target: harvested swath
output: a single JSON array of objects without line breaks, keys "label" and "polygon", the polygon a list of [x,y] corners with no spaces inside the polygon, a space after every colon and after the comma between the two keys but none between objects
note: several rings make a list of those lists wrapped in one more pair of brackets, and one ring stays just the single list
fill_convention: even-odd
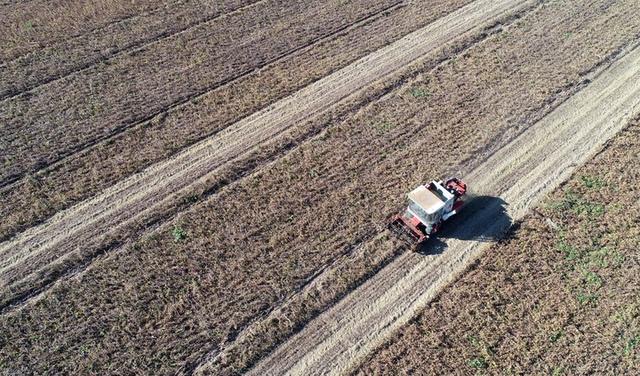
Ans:
[{"label": "harvested swath", "polygon": [[307,0],[291,1],[271,0],[238,13],[203,24],[188,31],[163,40],[151,48],[139,50],[110,60],[103,66],[96,66],[32,91],[27,95],[0,102],[0,122],[6,124],[0,144],[3,168],[0,178],[3,182],[41,168],[66,155],[83,149],[108,135],[150,118],[262,66],[270,61],[289,54],[368,15],[400,2],[396,0],[376,1],[360,0],[352,1],[346,9],[339,2],[323,3],[311,3]]},{"label": "harvested swath", "polygon": [[[14,57],[2,64],[3,75],[0,79],[0,99],[21,94],[38,86],[43,85],[105,61],[126,51],[156,43],[161,39],[166,38],[200,24],[214,19],[264,0],[227,0],[223,2],[204,2],[197,0],[174,2],[153,2],[144,7],[124,4],[115,4],[112,9],[110,3],[105,11],[105,1],[98,0],[90,3],[79,3],[59,8],[51,15],[53,18],[35,15],[27,11],[20,12],[9,26],[18,29],[9,43],[17,48],[9,51],[23,51],[26,47],[30,47],[27,53]],[[85,25],[93,25],[94,29],[88,30],[83,25],[77,35],[68,35],[74,30],[67,30],[80,22],[87,21]],[[128,15],[121,19],[113,20],[119,9]],[[30,42],[21,40],[25,38],[35,39]],[[94,14],[96,9],[100,9],[100,13]]]},{"label": "harvested swath", "polygon": [[439,0],[426,7],[421,3],[414,3],[408,7],[396,9],[389,15],[379,17],[366,24],[361,24],[330,39],[234,82],[149,121],[132,128],[117,137],[110,139],[62,161],[54,167],[36,175],[30,175],[9,187],[2,189],[2,193],[7,199],[0,204],[0,212],[4,219],[0,224],[0,239],[6,239],[18,231],[36,223],[58,211],[87,198],[126,176],[168,156],[182,148],[216,132],[267,105],[381,47],[387,43],[443,15],[468,1]]},{"label": "harvested swath", "polygon": [[[599,23],[607,16],[595,17],[591,10],[565,4],[545,7],[508,29],[508,37],[495,37],[401,90],[343,123],[330,126],[327,132],[298,148],[288,156],[200,204],[135,247],[98,261],[79,278],[61,283],[35,303],[2,318],[2,342],[7,344],[5,363],[21,370],[70,369],[81,372],[90,366],[99,371],[107,358],[113,368],[144,372],[174,372],[173,366],[190,368],[225,338],[231,338],[247,323],[285,298],[321,265],[331,260],[350,240],[370,231],[370,222],[380,222],[395,209],[396,197],[401,197],[406,188],[444,171],[414,158],[417,153],[451,167],[472,157],[476,148],[496,138],[519,118],[536,118],[549,101],[561,99],[571,90],[562,86],[579,83],[581,71],[589,71],[608,52],[629,41]],[[619,29],[632,28],[637,19],[632,3],[608,8],[613,15],[626,14],[617,19]],[[564,19],[555,31],[538,39],[528,37],[532,31],[549,30],[549,21]],[[586,19],[576,37],[568,40],[564,33]],[[186,231],[186,239],[176,242],[172,233],[176,228]],[[520,82],[529,75],[537,79],[525,88]],[[437,135],[442,151],[433,149],[433,135]],[[569,52],[585,46],[579,58]],[[505,57],[503,61],[491,59],[495,56]],[[504,98],[494,93],[510,93]],[[561,64],[570,60],[578,65]],[[442,150],[456,150],[449,155]]]},{"label": "harvested swath", "polygon": [[640,119],[637,119],[595,158],[576,172],[572,179],[551,195],[540,208],[541,214],[530,215],[507,240],[493,247],[457,281],[443,291],[435,301],[362,365],[359,374],[474,372],[480,370],[491,373],[507,370],[517,374],[634,374],[639,371],[640,352],[637,345],[640,331],[640,303],[637,276],[640,271],[638,248],[640,244],[640,205],[637,200],[638,190],[635,183],[640,176],[636,152],[640,147]]}]

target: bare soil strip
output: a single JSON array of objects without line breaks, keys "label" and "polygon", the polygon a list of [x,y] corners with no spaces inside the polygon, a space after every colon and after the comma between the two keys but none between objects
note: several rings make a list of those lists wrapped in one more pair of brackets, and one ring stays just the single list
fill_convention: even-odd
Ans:
[{"label": "bare soil strip", "polygon": [[259,144],[272,138],[297,123],[319,114],[340,100],[467,32],[490,22],[501,14],[515,10],[524,5],[525,1],[502,0],[497,2],[481,0],[467,6],[317,82],[289,97],[231,126],[217,135],[186,150],[175,157],[153,166],[145,171],[117,184],[99,196],[58,214],[42,225],[29,229],[12,240],[0,245],[0,275],[5,285],[9,286],[30,279],[37,280],[47,275],[47,267],[50,263],[64,261],[71,253],[81,251],[86,245],[134,221],[146,212],[175,198],[179,192],[194,183],[202,182],[217,168]]},{"label": "bare soil strip", "polygon": [[603,73],[588,86],[502,149],[465,177],[477,193],[498,199],[470,202],[477,208],[454,221],[455,230],[445,239],[447,247],[442,254],[423,255],[415,253],[407,253],[373,277],[330,310],[324,313],[252,370],[251,374],[338,374],[348,372],[398,328],[406,323],[434,297],[436,293],[491,243],[483,240],[497,237],[509,228],[511,221],[521,219],[532,205],[567,178],[576,167],[589,159],[640,111],[640,48],[635,48]]}]

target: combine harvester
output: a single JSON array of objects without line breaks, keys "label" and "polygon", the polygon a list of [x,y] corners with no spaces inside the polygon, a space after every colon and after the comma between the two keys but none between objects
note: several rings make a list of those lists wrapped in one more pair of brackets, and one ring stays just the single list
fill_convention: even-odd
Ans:
[{"label": "combine harvester", "polygon": [[462,197],[467,193],[467,184],[457,178],[451,178],[445,181],[433,181],[426,185],[420,185],[407,195],[409,204],[403,213],[395,215],[389,222],[389,228],[404,240],[413,245],[416,250],[433,234],[439,231],[443,222],[459,212],[464,203]]}]

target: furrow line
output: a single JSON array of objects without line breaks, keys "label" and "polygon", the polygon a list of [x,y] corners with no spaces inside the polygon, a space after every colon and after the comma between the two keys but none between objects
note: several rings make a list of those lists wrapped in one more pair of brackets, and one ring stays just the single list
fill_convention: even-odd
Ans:
[{"label": "furrow line", "polygon": [[[53,286],[58,280],[71,278],[79,275],[83,272],[96,260],[107,253],[116,252],[122,249],[122,241],[113,240],[108,242],[107,246],[97,249],[90,257],[83,260],[78,267],[73,267],[62,273],[42,281],[42,284],[16,294],[13,298],[0,304],[0,315],[18,309],[32,301]],[[322,122],[318,123],[314,122],[313,126],[292,141],[278,147],[276,152],[268,155],[261,161],[260,165],[247,170],[242,163],[237,168],[239,174],[234,174],[232,178],[216,184],[199,195],[201,201],[220,193],[224,189],[259,171],[259,167],[267,167],[308,141],[324,133],[326,124]],[[333,122],[338,123],[344,121],[352,113],[382,98],[415,78],[421,71],[412,71],[408,76],[399,79],[374,93],[369,93],[361,99],[356,101],[332,116]],[[144,228],[128,233],[126,237],[130,239],[137,239],[141,236],[166,223],[175,219],[176,215],[190,208],[196,203],[187,203],[153,218],[145,223]],[[480,34],[473,37],[462,45],[452,50],[451,55],[457,56],[488,37],[497,33],[501,30],[493,25],[488,27]],[[450,60],[449,56],[443,56],[435,60],[428,70],[431,70]],[[500,22],[502,24],[509,24],[520,16],[516,14]],[[321,271],[306,279],[311,283]],[[44,220],[35,225],[44,224]],[[293,299],[291,295],[288,299]]]},{"label": "furrow line", "polygon": [[193,374],[195,370],[204,364],[213,360],[230,345],[247,331],[251,329],[253,325],[266,321],[272,314],[282,308],[309,289],[326,271],[331,269],[357,251],[365,244],[372,240],[381,236],[379,231],[371,231],[359,239],[357,239],[351,244],[345,247],[341,253],[317,270],[289,295],[284,299],[276,304],[268,310],[239,329],[229,337],[226,345],[220,346],[214,343],[201,358],[190,364],[187,364],[181,372],[188,375]]},{"label": "furrow line", "polygon": [[[86,31],[69,35],[61,39],[54,42],[55,43],[59,43],[76,39],[108,28],[118,24],[123,23],[138,18],[146,16],[151,16],[161,12],[162,7],[157,7],[146,11],[140,14],[132,14],[109,22],[100,26],[95,27]],[[34,53],[33,51],[23,53],[1,63],[0,62],[0,67],[3,67],[20,59],[30,55]],[[5,98],[0,97],[0,101]],[[172,4],[176,4],[175,0]]]}]

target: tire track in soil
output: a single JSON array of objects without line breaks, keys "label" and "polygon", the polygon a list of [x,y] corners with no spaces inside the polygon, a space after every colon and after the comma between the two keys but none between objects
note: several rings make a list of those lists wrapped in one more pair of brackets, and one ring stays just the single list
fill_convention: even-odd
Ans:
[{"label": "tire track in soil", "polygon": [[98,196],[57,214],[45,223],[29,229],[10,241],[0,244],[0,276],[6,286],[34,276],[46,277],[46,267],[51,263],[65,261],[75,252],[81,252],[85,244],[98,240],[130,224],[156,207],[164,205],[179,196],[179,192],[187,189],[190,185],[203,183],[212,172],[243,153],[276,136],[297,123],[318,115],[351,94],[440,47],[475,29],[481,29],[483,25],[489,24],[499,16],[522,8],[528,1],[503,0],[496,2],[488,0],[480,0],[470,4],[318,81],[290,96],[236,123],[218,134],[191,147],[172,158],[152,166],[146,170],[118,183]]},{"label": "tire track in soil", "polygon": [[[181,204],[167,209],[148,217],[138,226],[123,234],[119,233],[118,239],[111,239],[96,248],[95,252],[85,256],[70,268],[53,273],[44,279],[40,285],[30,287],[7,300],[0,300],[0,315],[21,307],[41,295],[59,280],[66,279],[79,275],[85,271],[92,263],[108,254],[119,251],[131,244],[130,240],[125,241],[120,239],[137,239],[173,219],[178,214],[190,208],[195,202],[186,201]],[[308,140],[319,135],[327,124],[328,120],[317,122],[314,118],[314,124],[292,139],[278,145],[274,151],[259,159],[260,163],[253,161],[250,168],[245,168],[243,162],[232,168],[233,174],[231,178],[218,181],[211,186],[199,192],[200,201],[218,193],[223,189],[232,184],[253,174],[263,166],[273,163]],[[331,123],[339,123],[345,120],[348,115],[372,102],[379,100],[416,77],[419,71],[403,76],[378,90],[365,96],[355,95],[353,102],[341,107],[331,118]],[[520,18],[522,11],[502,18],[491,25],[483,28],[480,33],[473,33],[464,43],[451,49],[447,56],[458,56],[463,52],[490,36],[500,32],[502,28],[495,25],[509,25],[511,21]],[[300,292],[314,282],[317,277],[324,278],[323,271],[331,265],[336,267],[338,262],[334,260],[323,266],[305,281]],[[429,66],[436,67],[451,58],[443,56],[435,59]],[[367,241],[363,238],[352,243],[352,247],[358,248]],[[42,224],[46,220],[41,220],[33,226]],[[352,256],[354,252],[348,251],[346,256]],[[584,85],[580,84],[573,89],[577,90]],[[5,241],[11,238],[0,239],[0,244]],[[232,161],[233,165],[242,159]],[[534,8],[525,8],[526,12]],[[224,168],[228,168],[232,164],[227,164]],[[375,233],[382,231],[378,229]],[[506,139],[502,144],[507,143]]]},{"label": "tire track in soil", "polygon": [[[102,144],[130,129],[141,126],[166,113],[177,109],[212,92],[258,72],[263,69],[286,59],[294,55],[308,50],[319,44],[332,39],[339,35],[376,19],[387,13],[407,5],[406,0],[399,0],[391,5],[357,20],[353,23],[342,27],[332,32],[316,38],[307,44],[290,49],[281,54],[258,65],[230,77],[191,95],[178,99],[171,104],[149,115],[114,128],[110,132],[95,138],[89,142],[82,143],[62,154],[45,165],[40,167],[36,170],[28,171],[9,176],[0,182],[0,190],[10,189],[15,184],[29,175],[42,173],[47,170],[51,170],[69,158],[88,149]],[[223,129],[209,136],[213,137]]]},{"label": "tire track in soil", "polygon": [[[329,310],[319,316],[252,370],[249,374],[338,374],[348,372],[431,301],[445,284],[450,282],[475,258],[492,243],[484,240],[501,236],[508,230],[512,222],[520,220],[536,202],[570,176],[573,170],[590,159],[611,138],[640,112],[640,48],[636,47],[614,63],[587,86],[514,140],[491,156],[466,177],[471,187],[478,187],[478,193],[499,197],[507,203],[506,209],[499,200],[485,204],[467,217],[460,217],[454,222],[455,228],[441,239],[448,244],[443,254],[422,255],[417,253],[405,253]],[[505,209],[507,216],[498,215]],[[475,234],[484,234],[482,240]]]},{"label": "tire track in soil", "polygon": [[233,345],[238,338],[246,331],[251,330],[253,326],[269,319],[271,315],[279,313],[283,307],[286,307],[306,292],[310,290],[328,275],[335,270],[337,266],[344,262],[350,257],[358,253],[365,244],[382,237],[381,229],[376,230],[358,239],[349,245],[344,247],[341,253],[334,259],[318,268],[314,273],[304,280],[303,284],[287,297],[278,305],[273,307],[268,311],[239,330],[231,337],[226,345],[214,344],[211,347],[201,358],[192,364],[188,364],[180,373],[191,375],[198,369],[210,362],[215,361],[218,356],[227,351],[229,345]]},{"label": "tire track in soil", "polygon": [[[79,65],[74,69],[46,78],[24,88],[19,90],[10,90],[5,92],[0,95],[0,101],[10,100],[25,94],[42,86],[65,79],[67,77],[89,69],[106,61],[128,53],[147,48],[151,45],[161,41],[186,32],[203,24],[210,22],[239,13],[251,7],[270,0],[257,0],[250,3],[225,13],[218,13],[191,23],[175,30],[167,30],[157,34],[151,38],[140,40],[120,49],[116,49],[108,54],[99,57],[84,64]],[[141,16],[137,15],[113,22],[91,31],[66,40],[76,39],[91,33],[97,30],[105,29],[112,26]],[[34,52],[30,52],[4,63],[4,66]],[[159,12],[163,9],[157,9],[144,15],[149,16]]]}]

